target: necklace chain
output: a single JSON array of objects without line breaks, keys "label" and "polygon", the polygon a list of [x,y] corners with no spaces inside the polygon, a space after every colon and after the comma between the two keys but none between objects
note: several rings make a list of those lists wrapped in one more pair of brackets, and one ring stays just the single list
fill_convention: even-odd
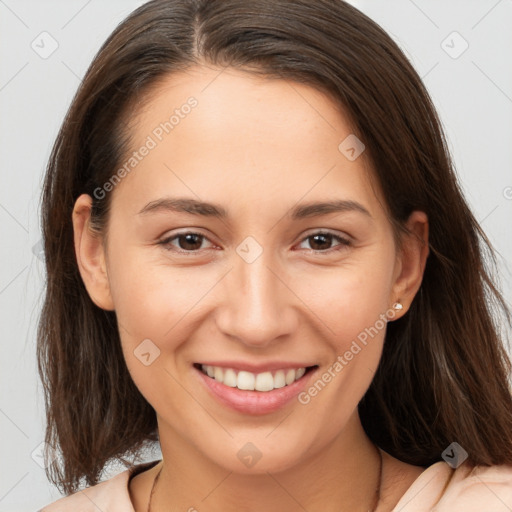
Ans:
[{"label": "necklace chain", "polygon": [[155,478],[151,489],[149,501],[148,505],[147,512],[150,512],[151,508],[151,503],[152,499],[156,486],[156,484],[159,478],[161,472],[163,468],[163,464]]},{"label": "necklace chain", "polygon": [[[378,504],[380,500],[380,495],[382,480],[382,469],[383,463],[381,450],[375,445],[379,456],[379,469],[378,484],[376,490],[375,496],[372,504],[372,508],[367,512],[375,512],[377,508]],[[156,485],[163,467],[163,465],[159,471],[155,478],[151,489],[147,511],[147,512],[151,512],[151,506],[152,498],[156,488]]]}]

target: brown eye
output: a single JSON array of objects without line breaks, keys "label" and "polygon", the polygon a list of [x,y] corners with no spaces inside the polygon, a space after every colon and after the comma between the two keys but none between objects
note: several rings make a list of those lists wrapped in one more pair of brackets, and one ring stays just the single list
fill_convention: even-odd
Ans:
[{"label": "brown eye", "polygon": [[[309,241],[310,249],[317,252],[326,252],[332,249],[337,250],[350,245],[350,241],[340,236],[329,233],[319,232],[308,236],[301,242]],[[333,241],[337,241],[339,245],[332,246]]]},{"label": "brown eye", "polygon": [[320,250],[329,249],[333,240],[333,236],[329,234],[317,234],[309,237],[310,242],[311,240],[314,242],[310,243],[312,250]]},{"label": "brown eye", "polygon": [[202,243],[203,237],[200,235],[193,233],[186,234],[180,235],[176,238],[179,242],[179,248],[186,250],[196,250],[200,248]]},{"label": "brown eye", "polygon": [[158,243],[168,249],[173,250],[177,252],[196,252],[200,250],[203,242],[207,240],[205,236],[198,233],[190,232],[185,232],[174,235],[163,240]]}]

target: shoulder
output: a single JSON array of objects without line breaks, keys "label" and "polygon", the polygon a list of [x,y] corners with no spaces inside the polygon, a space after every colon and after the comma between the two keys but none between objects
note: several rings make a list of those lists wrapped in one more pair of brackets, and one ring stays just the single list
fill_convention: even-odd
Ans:
[{"label": "shoulder", "polygon": [[146,463],[137,464],[109,479],[62,498],[42,508],[39,512],[96,512],[100,510],[103,512],[134,512],[133,506],[130,497],[128,486],[130,477],[154,466],[158,461],[154,461]]},{"label": "shoulder", "polygon": [[471,512],[480,512],[491,511],[496,512],[512,510],[512,465],[476,466],[465,463],[454,469],[445,462],[441,461],[434,464],[421,473],[402,497],[394,510],[404,512],[412,511],[416,512],[434,510],[438,512],[454,512],[458,511]]},{"label": "shoulder", "polygon": [[463,467],[461,464],[454,472],[438,504],[439,510],[455,510],[455,506],[468,512],[490,510],[497,512],[501,510],[509,512],[512,508],[512,465]]}]

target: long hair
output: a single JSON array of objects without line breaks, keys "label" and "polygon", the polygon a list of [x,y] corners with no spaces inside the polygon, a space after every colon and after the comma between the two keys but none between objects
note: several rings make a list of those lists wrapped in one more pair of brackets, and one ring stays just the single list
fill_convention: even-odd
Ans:
[{"label": "long hair", "polygon": [[381,361],[373,381],[358,407],[363,425],[371,440],[395,457],[410,464],[426,466],[440,460],[442,451],[455,440],[467,451],[471,465],[512,463],[512,401],[509,380],[511,368],[499,322],[511,323],[510,312],[492,277],[496,262],[491,245],[469,209],[458,184],[440,122],[423,83],[398,46],[374,21],[341,0],[153,0],[138,8],[119,25],[99,50],[74,98],[55,143],[46,172],[42,202],[42,225],[47,276],[46,294],[38,331],[38,367],[44,390],[47,423],[46,440],[61,456],[46,468],[48,478],[67,493],[75,492],[84,478],[87,485],[96,485],[106,464],[140,452],[145,443],[158,441],[156,414],[132,382],[122,354],[115,312],[101,310],[90,299],[80,276],[74,251],[71,214],[76,197],[85,192],[93,198],[92,218],[96,225],[106,227],[111,193],[99,199],[92,192],[116,173],[131,140],[127,120],[149,91],[168,75],[202,63],[246,70],[262,76],[299,82],[324,92],[345,111],[364,143],[374,176],[383,192],[394,228],[400,232],[412,210],[423,210],[429,217],[430,251],[421,286],[407,314],[388,325]]}]

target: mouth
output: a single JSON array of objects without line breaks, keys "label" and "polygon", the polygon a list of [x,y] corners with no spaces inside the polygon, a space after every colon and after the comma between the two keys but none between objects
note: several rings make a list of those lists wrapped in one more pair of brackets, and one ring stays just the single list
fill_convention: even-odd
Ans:
[{"label": "mouth", "polygon": [[239,370],[234,368],[224,367],[195,363],[194,366],[207,376],[229,387],[247,391],[251,391],[268,392],[277,389],[283,388],[292,384],[301,378],[306,374],[318,367],[317,365],[304,367],[280,369],[256,373],[243,370]]},{"label": "mouth", "polygon": [[304,390],[318,369],[319,365],[269,369],[258,368],[259,371],[248,371],[248,367],[242,369],[234,367],[209,364],[194,363],[195,374],[206,388],[208,393],[220,404],[240,413],[255,415],[267,414],[278,410],[290,403]]}]

